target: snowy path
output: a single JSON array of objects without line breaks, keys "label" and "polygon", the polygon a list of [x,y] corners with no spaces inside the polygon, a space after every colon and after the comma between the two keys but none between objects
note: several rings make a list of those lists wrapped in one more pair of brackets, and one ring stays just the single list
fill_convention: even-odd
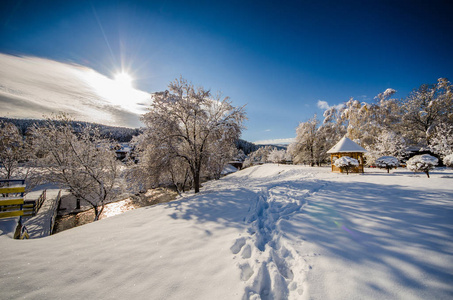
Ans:
[{"label": "snowy path", "polygon": [[316,188],[306,189],[306,185],[299,186],[277,186],[270,189],[263,188],[251,205],[245,220],[248,225],[247,233],[238,238],[231,248],[232,254],[240,254],[240,261],[238,265],[241,271],[241,280],[249,283],[245,290],[244,298],[253,298],[258,296],[262,299],[298,299],[303,293],[306,274],[309,267],[300,256],[292,244],[286,239],[285,232],[280,226],[293,216],[303,212],[303,208],[306,204],[306,198],[321,188],[322,184],[315,184]]},{"label": "snowy path", "polygon": [[[57,196],[60,190],[58,189],[47,189],[46,194],[46,199],[36,215],[36,216],[30,218],[26,218],[24,222],[29,234],[30,238],[32,239],[45,237],[51,235],[51,223],[53,214],[56,208],[56,202]],[[27,194],[26,198],[35,200],[41,195],[41,191],[37,192],[32,192]]]},{"label": "snowy path", "polygon": [[402,171],[389,174],[374,169],[363,175],[332,174],[327,168],[311,168],[296,166],[263,165],[246,169],[216,181],[205,183],[199,195],[187,194],[180,200],[135,210],[40,239],[20,241],[0,235],[0,291],[3,299],[31,298],[35,299],[82,298],[113,299],[400,299],[453,299],[453,170],[434,171],[430,179]]}]

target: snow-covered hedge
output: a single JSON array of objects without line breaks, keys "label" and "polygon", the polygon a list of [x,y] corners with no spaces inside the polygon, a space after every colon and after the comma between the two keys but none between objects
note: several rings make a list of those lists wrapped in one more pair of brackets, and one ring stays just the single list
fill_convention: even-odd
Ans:
[{"label": "snow-covered hedge", "polygon": [[450,154],[444,157],[443,162],[447,167],[453,167],[453,153],[451,154]]},{"label": "snow-covered hedge", "polygon": [[417,155],[411,158],[407,161],[407,168],[412,171],[415,172],[423,172],[427,174],[427,175],[429,179],[429,170],[434,169],[435,167],[438,163],[438,159],[435,157],[428,154],[425,154],[421,155]]},{"label": "snow-covered hedge", "polygon": [[388,174],[390,169],[398,167],[399,163],[398,159],[396,157],[390,156],[383,156],[375,160],[376,167],[386,169],[387,169]]},{"label": "snow-covered hedge", "polygon": [[357,159],[352,158],[348,156],[345,156],[341,157],[334,162],[334,165],[342,170],[346,171],[347,173],[348,175],[350,171],[350,170],[354,168],[359,166],[359,163]]}]

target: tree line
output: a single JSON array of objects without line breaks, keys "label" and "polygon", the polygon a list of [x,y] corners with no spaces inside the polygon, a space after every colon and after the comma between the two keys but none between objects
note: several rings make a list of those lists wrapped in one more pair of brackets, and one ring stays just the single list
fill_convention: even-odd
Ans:
[{"label": "tree line", "polygon": [[[81,131],[83,127],[97,128],[99,131],[101,136],[105,138],[111,139],[120,143],[126,143],[131,141],[133,137],[139,135],[142,129],[140,128],[130,128],[114,126],[110,126],[106,125],[88,122],[78,121],[72,120],[68,120],[69,124],[73,127],[74,132]],[[25,137],[30,128],[37,126],[42,127],[47,125],[47,120],[35,119],[24,119],[10,118],[0,117],[0,122],[5,123],[11,123],[16,126],[20,133]],[[59,122],[58,120],[54,120],[54,122]]]},{"label": "tree line", "polygon": [[401,160],[406,159],[414,152],[431,153],[444,160],[453,150],[453,106],[452,85],[446,78],[441,78],[434,84],[424,84],[412,91],[407,97],[398,99],[393,97],[396,91],[390,88],[377,95],[372,103],[361,102],[352,98],[341,104],[327,108],[323,114],[324,119],[320,121],[316,115],[305,122],[301,122],[297,128],[295,141],[287,148],[294,162],[312,165],[319,165],[329,161],[329,157],[326,152],[345,135],[367,149],[366,159],[368,163],[372,163],[381,156],[394,156]]}]

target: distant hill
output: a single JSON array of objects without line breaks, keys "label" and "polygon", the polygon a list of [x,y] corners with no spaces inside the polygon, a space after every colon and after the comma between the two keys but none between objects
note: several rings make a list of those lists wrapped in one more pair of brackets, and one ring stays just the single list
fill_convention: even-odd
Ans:
[{"label": "distant hill", "polygon": [[[135,136],[139,135],[142,129],[121,127],[110,126],[94,123],[79,121],[71,121],[72,125],[75,129],[88,126],[91,126],[99,129],[103,137],[112,139],[118,142],[124,143],[129,141]],[[43,126],[46,121],[41,119],[20,119],[0,117],[0,121],[8,122],[13,123],[19,129],[23,136],[27,133],[28,129],[36,124],[36,126]]]}]

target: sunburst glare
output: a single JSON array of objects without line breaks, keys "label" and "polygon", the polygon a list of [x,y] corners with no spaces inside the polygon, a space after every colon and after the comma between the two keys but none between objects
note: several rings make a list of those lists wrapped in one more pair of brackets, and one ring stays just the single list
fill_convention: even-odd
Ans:
[{"label": "sunburst glare", "polygon": [[124,72],[117,73],[114,77],[115,82],[125,87],[132,88],[132,86],[133,78],[127,73],[123,71]]},{"label": "sunburst glare", "polygon": [[83,72],[82,77],[93,89],[96,94],[107,100],[113,105],[117,105],[133,113],[143,113],[143,108],[137,103],[144,103],[149,96],[148,93],[135,89],[132,85],[133,79],[127,72],[120,72],[114,75],[113,80],[92,70],[88,72]]}]

